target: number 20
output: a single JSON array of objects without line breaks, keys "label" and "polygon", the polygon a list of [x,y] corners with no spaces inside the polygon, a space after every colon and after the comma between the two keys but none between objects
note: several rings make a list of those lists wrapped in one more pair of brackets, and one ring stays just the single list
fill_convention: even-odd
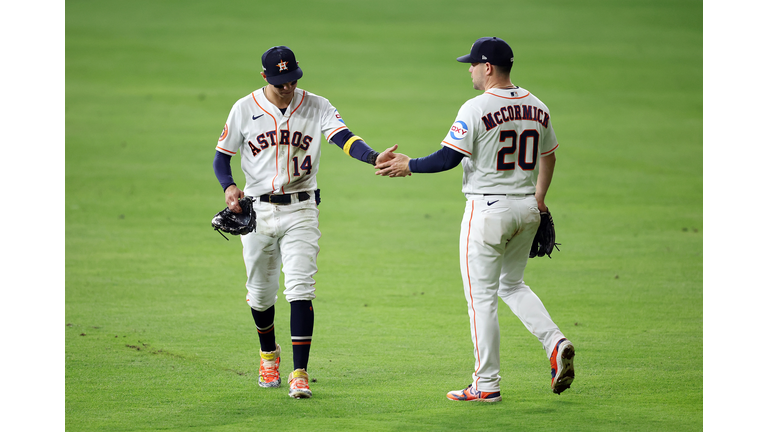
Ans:
[{"label": "number 20", "polygon": [[[505,160],[507,155],[514,155],[517,151],[517,163],[521,170],[533,170],[536,166],[538,155],[539,132],[534,129],[529,129],[522,132],[519,139],[519,150],[518,147],[518,139],[516,130],[501,130],[499,141],[503,143],[511,139],[511,146],[504,147],[500,149],[497,155],[497,171],[515,170],[515,161],[509,162]],[[529,145],[533,145],[532,149],[533,161],[530,162],[526,160],[527,151]]]}]

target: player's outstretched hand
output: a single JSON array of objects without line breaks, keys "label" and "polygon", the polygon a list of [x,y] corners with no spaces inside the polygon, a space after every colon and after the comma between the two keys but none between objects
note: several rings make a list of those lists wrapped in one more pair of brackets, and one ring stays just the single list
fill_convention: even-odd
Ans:
[{"label": "player's outstretched hand", "polygon": [[394,152],[398,147],[397,143],[394,146],[387,149],[383,152],[379,154],[376,160],[376,165],[378,166],[380,164],[388,161],[394,159],[395,155]]},{"label": "player's outstretched hand", "polygon": [[403,177],[412,175],[408,166],[410,159],[407,155],[396,153],[392,159],[382,163],[377,163],[376,168],[380,170],[375,173],[378,175],[392,177]]},{"label": "player's outstretched hand", "polygon": [[243,211],[239,204],[239,200],[245,197],[244,192],[237,187],[237,186],[233,184],[228,187],[225,192],[225,199],[227,207],[234,213],[239,214]]}]

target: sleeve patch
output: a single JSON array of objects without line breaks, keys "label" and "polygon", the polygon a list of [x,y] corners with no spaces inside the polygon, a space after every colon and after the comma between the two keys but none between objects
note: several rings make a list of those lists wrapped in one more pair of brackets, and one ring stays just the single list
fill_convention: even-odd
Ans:
[{"label": "sleeve patch", "polygon": [[218,141],[222,141],[227,137],[228,133],[228,125],[225,123],[223,130]]},{"label": "sleeve patch", "polygon": [[450,135],[453,139],[458,141],[464,139],[468,132],[468,128],[466,123],[462,121],[458,120],[451,126]]}]

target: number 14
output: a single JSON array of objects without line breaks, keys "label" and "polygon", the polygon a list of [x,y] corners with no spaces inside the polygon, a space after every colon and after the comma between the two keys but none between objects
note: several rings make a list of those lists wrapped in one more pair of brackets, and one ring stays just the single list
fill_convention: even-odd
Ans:
[{"label": "number 14", "polygon": [[303,175],[299,171],[299,169],[305,170],[305,173],[308,174],[311,172],[312,166],[311,160],[311,156],[307,155],[299,167],[298,157],[294,157],[292,158],[294,169],[293,177],[297,177]]}]

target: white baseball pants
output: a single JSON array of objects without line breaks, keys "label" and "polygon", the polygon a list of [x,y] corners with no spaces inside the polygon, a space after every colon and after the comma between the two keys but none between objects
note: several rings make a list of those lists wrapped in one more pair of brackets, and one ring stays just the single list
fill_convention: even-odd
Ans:
[{"label": "white baseball pants", "polygon": [[503,300],[531,333],[538,338],[548,356],[563,335],[536,294],[522,281],[532,242],[540,221],[540,216],[535,196],[493,195],[468,195],[462,224],[460,244],[461,269],[468,309],[475,360],[475,369],[472,377],[475,388],[486,393],[500,391],[500,333],[498,319],[498,297]]},{"label": "white baseball pants", "polygon": [[248,292],[246,298],[250,307],[258,311],[263,311],[276,304],[281,266],[284,274],[285,297],[288,302],[299,300],[311,300],[315,298],[314,276],[317,272],[317,258],[319,251],[320,230],[318,217],[319,212],[313,196],[306,201],[293,203],[284,205],[277,205],[254,200],[254,209],[257,215],[257,226],[254,232],[241,236],[243,247],[243,254],[247,276],[246,287]]}]

